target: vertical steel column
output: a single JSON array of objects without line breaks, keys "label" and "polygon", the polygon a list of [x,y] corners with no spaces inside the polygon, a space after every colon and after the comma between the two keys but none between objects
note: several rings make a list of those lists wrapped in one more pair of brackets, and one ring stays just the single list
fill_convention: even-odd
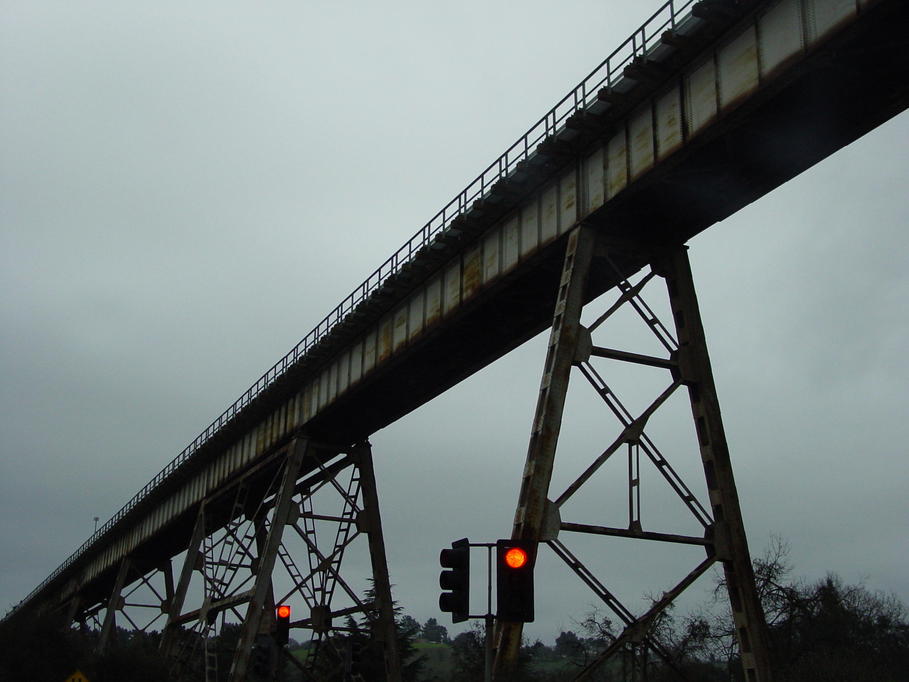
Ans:
[{"label": "vertical steel column", "polygon": [[199,556],[199,550],[206,533],[205,522],[205,505],[203,501],[199,507],[178,583],[168,605],[168,616],[161,639],[160,650],[165,659],[170,657],[173,653],[174,638],[177,628],[175,621],[181,614],[192,575],[192,572],[197,565]]},{"label": "vertical steel column", "polygon": [[[262,608],[262,613],[256,636],[272,632],[276,624],[276,616],[275,612],[276,606],[273,581],[269,579]],[[253,520],[255,538],[256,554],[260,563],[266,552],[269,527],[267,523],[267,510],[263,509]],[[271,655],[268,675],[271,680],[276,676],[280,660],[279,655]],[[273,654],[277,653],[278,647],[269,636],[268,643]],[[256,637],[253,642],[261,638]]]},{"label": "vertical steel column", "polygon": [[116,620],[115,612],[121,607],[121,593],[126,583],[131,564],[130,560],[127,556],[121,562],[111,595],[108,600],[105,616],[101,631],[98,647],[99,652],[103,652],[107,645],[112,631],[115,626]]},{"label": "vertical steel column", "polygon": [[308,448],[308,438],[296,439],[290,444],[280,487],[276,497],[273,515],[263,553],[257,562],[255,584],[241,632],[229,677],[230,682],[241,682],[246,679],[246,670],[252,646],[258,633],[267,595],[271,589],[272,573],[287,520],[302,462]]},{"label": "vertical steel column", "polygon": [[161,566],[159,570],[163,573],[165,586],[164,584],[165,593],[164,602],[162,605],[162,610],[169,614],[170,612],[170,607],[174,598],[173,564],[169,557]]},{"label": "vertical steel column", "polygon": [[367,441],[354,447],[350,454],[360,472],[361,491],[363,502],[363,521],[366,527],[373,575],[373,586],[378,617],[373,623],[373,630],[376,641],[383,645],[386,679],[390,682],[400,682],[401,674],[390,582],[379,505],[379,500],[372,458],[371,446]]},{"label": "vertical steel column", "polygon": [[[268,535],[267,514],[267,510],[264,510],[254,519],[256,552],[260,562],[266,551]],[[263,608],[266,614],[270,613],[269,621],[269,625],[273,624],[275,614],[274,609],[276,606],[273,586],[269,585],[265,592],[265,600],[263,604]]]},{"label": "vertical steel column", "polygon": [[768,682],[771,678],[770,658],[764,613],[756,590],[753,570],[709,357],[686,247],[679,247],[666,257],[660,264],[667,286],[679,343],[679,367],[683,381],[687,386],[715,523],[714,542],[718,559],[722,562],[746,679],[750,682]]},{"label": "vertical steel column", "polygon": [[[549,343],[514,523],[512,538],[539,541],[543,525],[557,442],[560,430],[571,369],[574,362],[579,335],[580,321],[584,292],[595,245],[596,234],[592,228],[581,225],[570,233],[558,291]],[[520,646],[523,622],[500,622],[497,651],[493,674],[495,680],[505,681],[512,678]]]}]

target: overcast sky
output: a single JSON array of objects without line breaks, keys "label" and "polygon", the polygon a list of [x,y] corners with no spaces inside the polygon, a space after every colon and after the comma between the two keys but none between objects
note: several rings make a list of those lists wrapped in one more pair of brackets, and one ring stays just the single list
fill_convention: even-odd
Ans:
[{"label": "overcast sky", "polygon": [[[0,1],[0,606],[4,611],[28,593],[117,509],[382,261],[659,6],[654,0],[552,3],[118,2]],[[907,198],[909,120],[905,113],[692,241],[691,257],[750,542],[758,555],[774,533],[789,541],[796,574],[814,580],[830,571],[909,601],[907,359]],[[437,616],[438,550],[460,536],[489,541],[509,535],[545,348],[541,336],[372,438],[396,599],[420,621]],[[669,586],[700,559],[699,552],[586,540],[573,544],[629,604]],[[576,375],[554,485],[563,485],[611,440],[605,413]],[[548,554],[541,561],[537,620],[526,632],[550,641],[595,601],[570,572]],[[621,526],[623,468],[619,467],[578,506],[579,521]],[[669,417],[659,443],[696,491],[704,491],[696,452],[684,419]],[[644,491],[644,521],[653,530],[669,529],[674,513],[655,483]],[[644,393],[628,379],[634,405]],[[709,579],[691,597],[705,597]]]}]

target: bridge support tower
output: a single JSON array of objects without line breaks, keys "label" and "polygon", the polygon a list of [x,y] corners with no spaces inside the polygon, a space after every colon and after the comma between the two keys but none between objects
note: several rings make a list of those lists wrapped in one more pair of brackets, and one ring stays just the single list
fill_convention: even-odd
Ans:
[{"label": "bridge support tower", "polygon": [[[540,389],[513,528],[512,538],[546,543],[617,617],[623,628],[614,642],[576,678],[583,679],[614,654],[630,650],[637,655],[648,650],[672,666],[674,662],[651,628],[660,614],[691,584],[717,562],[722,565],[746,681],[769,682],[771,675],[766,626],[756,590],[753,571],[695,290],[686,249],[681,245],[661,253],[646,253],[636,245],[610,243],[592,227],[581,225],[569,234]],[[706,557],[638,616],[625,606],[568,547],[566,534],[577,533],[702,546]],[[563,492],[552,496],[550,488],[570,377],[579,371],[618,421],[619,434]],[[683,385],[687,391],[710,502],[705,508],[645,431],[649,420]],[[628,523],[625,527],[597,526],[563,521],[562,508],[615,453],[627,452]],[[702,534],[685,535],[643,529],[641,519],[641,461],[650,462],[688,510]],[[594,358],[668,370],[669,385],[638,415],[630,413],[594,366]],[[640,316],[665,352],[660,356],[598,346],[593,337],[616,312],[630,308]],[[586,282],[594,274],[614,278],[619,299],[587,326],[581,324]],[[494,680],[510,680],[521,642],[522,623],[499,622]],[[642,297],[644,286],[663,278],[672,317],[671,328],[663,324]],[[634,284],[626,277],[648,262],[651,269]]]},{"label": "bridge support tower", "polygon": [[[292,440],[197,506],[189,525],[178,574],[172,570],[172,560],[152,566],[144,564],[140,557],[126,557],[119,567],[111,594],[98,604],[75,594],[69,606],[70,622],[92,622],[100,631],[99,647],[108,646],[119,616],[136,630],[162,629],[161,649],[175,678],[215,680],[228,669],[230,680],[273,679],[279,666],[292,665],[304,672],[304,679],[329,679],[329,674],[343,675],[343,679],[367,679],[370,665],[380,660],[388,680],[401,680],[392,600],[371,449],[368,441],[342,448],[328,446],[301,436]],[[302,661],[276,646],[270,634],[275,624],[275,605],[283,603],[292,605],[291,637],[308,644],[308,656]],[[342,559],[353,554],[370,567],[370,575],[344,575]]]}]

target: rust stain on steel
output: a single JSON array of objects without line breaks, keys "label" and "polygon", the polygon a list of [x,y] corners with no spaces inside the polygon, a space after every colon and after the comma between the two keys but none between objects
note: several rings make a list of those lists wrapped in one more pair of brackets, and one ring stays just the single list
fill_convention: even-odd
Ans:
[{"label": "rust stain on steel", "polygon": [[313,416],[313,400],[314,384],[310,383],[305,389],[303,393],[303,420],[307,421]]},{"label": "rust stain on steel", "polygon": [[681,121],[680,89],[676,86],[657,101],[656,107],[657,131],[657,154],[660,160],[664,158],[680,147],[683,143]]},{"label": "rust stain on steel", "polygon": [[789,0],[773,7],[758,19],[758,32],[761,75],[764,79],[773,74],[781,67],[787,64],[801,53],[803,46],[803,32],[800,3]]},{"label": "rust stain on steel", "polygon": [[426,326],[431,325],[438,321],[441,315],[441,277],[436,277],[426,286]]},{"label": "rust stain on steel", "polygon": [[348,389],[350,385],[350,373],[351,357],[352,351],[348,349],[341,357],[340,365],[339,388],[339,395]]},{"label": "rust stain on steel", "polygon": [[558,230],[558,207],[559,201],[557,184],[554,183],[545,189],[542,195],[541,206],[541,242],[545,243],[557,236]]},{"label": "rust stain on steel", "polygon": [[409,318],[408,339],[413,340],[422,332],[424,324],[424,310],[425,294],[424,290],[418,290],[411,298],[409,302]]},{"label": "rust stain on steel", "polygon": [[408,316],[408,305],[406,302],[395,311],[393,321],[393,350],[397,351],[400,347],[404,345],[407,340]]},{"label": "rust stain on steel", "polygon": [[712,54],[709,59],[692,71],[687,78],[687,107],[689,123],[689,135],[693,134],[712,122],[717,114],[716,73],[715,63]]},{"label": "rust stain on steel", "polygon": [[478,291],[482,284],[482,255],[480,247],[476,247],[465,253],[464,258],[463,291],[463,296],[465,300]]},{"label": "rust stain on steel", "polygon": [[531,253],[539,244],[539,198],[535,197],[533,200],[523,207],[520,213],[520,253],[521,257],[525,257]]},{"label": "rust stain on steel", "polygon": [[503,229],[503,239],[502,252],[503,250],[502,273],[506,272],[517,264],[520,251],[520,223],[518,214],[516,213],[509,218]]},{"label": "rust stain on steel", "polygon": [[255,450],[257,456],[261,454],[265,449],[266,435],[265,430],[261,421],[255,428],[256,441]]},{"label": "rust stain on steel", "polygon": [[644,107],[635,112],[631,119],[629,126],[629,136],[631,147],[630,154],[631,164],[631,176],[633,180],[651,168],[654,162],[653,144],[652,107],[649,101]]},{"label": "rust stain on steel", "polygon": [[758,65],[756,31],[755,26],[751,24],[747,29],[718,51],[717,56],[719,67],[719,85],[721,106],[725,109],[738,103],[758,87]]},{"label": "rust stain on steel", "polygon": [[611,199],[624,189],[628,181],[626,133],[624,125],[621,130],[609,140],[607,150],[608,154],[607,177],[607,199]]},{"label": "rust stain on steel", "polygon": [[460,258],[458,258],[447,267],[444,272],[443,303],[443,312],[446,316],[459,305],[461,292],[461,267]]},{"label": "rust stain on steel", "polygon": [[363,342],[358,342],[353,347],[351,353],[350,385],[353,385],[358,382],[362,374],[363,360]]},{"label": "rust stain on steel", "polygon": [[376,361],[376,348],[377,332],[374,329],[367,334],[364,342],[363,359],[363,365],[362,374],[365,375],[374,368]]},{"label": "rust stain on steel", "polygon": [[378,353],[377,362],[381,362],[388,358],[392,352],[393,336],[393,319],[389,316],[387,316],[380,322],[378,340]]},{"label": "rust stain on steel", "polygon": [[[585,161],[584,167],[585,169],[587,204],[584,211],[588,213],[603,205],[604,201],[605,178],[604,173],[605,169],[604,164],[604,151],[603,147],[598,147]],[[563,226],[563,229],[568,226]]]},{"label": "rust stain on steel", "polygon": [[573,170],[562,178],[560,184],[560,190],[561,210],[559,227],[561,232],[565,232],[569,228],[574,225],[577,219],[577,171]]},{"label": "rust stain on steel", "polygon": [[483,243],[483,279],[484,283],[488,283],[497,277],[500,271],[500,241],[502,230],[497,228],[489,233]]}]

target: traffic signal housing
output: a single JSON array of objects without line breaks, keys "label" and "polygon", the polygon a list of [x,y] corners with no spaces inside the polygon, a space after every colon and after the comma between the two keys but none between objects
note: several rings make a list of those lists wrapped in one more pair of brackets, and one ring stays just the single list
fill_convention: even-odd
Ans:
[{"label": "traffic signal housing", "polygon": [[452,542],[451,549],[443,549],[440,554],[440,563],[443,569],[439,577],[439,585],[444,590],[439,599],[439,606],[442,611],[451,613],[453,622],[458,623],[468,619],[469,605],[470,544],[467,538]]},{"label": "traffic signal housing", "polygon": [[534,618],[534,582],[533,573],[537,546],[536,542],[520,540],[498,540],[496,544],[497,608],[496,616],[500,621],[519,622],[532,622]]},{"label": "traffic signal housing", "polygon": [[289,605],[283,604],[276,607],[276,618],[275,641],[280,647],[289,643],[289,633],[291,610]]}]

